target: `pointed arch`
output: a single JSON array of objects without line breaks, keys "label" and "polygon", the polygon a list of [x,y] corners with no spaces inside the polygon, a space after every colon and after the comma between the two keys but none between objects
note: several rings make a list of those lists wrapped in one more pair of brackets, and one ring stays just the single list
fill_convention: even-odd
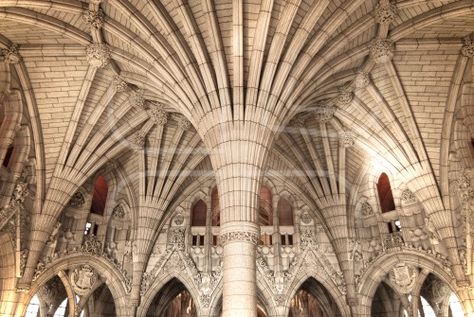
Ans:
[{"label": "pointed arch", "polygon": [[377,187],[377,191],[379,199],[381,211],[383,213],[395,210],[395,204],[394,200],[391,186],[389,178],[387,174],[383,172],[379,177],[376,185]]},{"label": "pointed arch", "polygon": [[90,210],[90,212],[96,214],[100,215],[104,215],[106,205],[107,197],[109,189],[108,184],[104,176],[100,175],[96,179],[94,183],[93,194]]}]

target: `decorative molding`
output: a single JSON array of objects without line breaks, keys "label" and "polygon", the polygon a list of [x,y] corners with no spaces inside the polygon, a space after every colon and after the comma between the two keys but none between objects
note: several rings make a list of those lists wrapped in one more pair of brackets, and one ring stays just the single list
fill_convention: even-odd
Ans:
[{"label": "decorative molding", "polygon": [[393,57],[393,45],[392,41],[385,39],[378,38],[371,43],[370,52],[371,56],[375,61],[377,63],[384,63],[390,61]]},{"label": "decorative molding", "polygon": [[242,241],[249,242],[253,244],[257,245],[259,241],[259,237],[258,233],[254,232],[242,231],[235,231],[231,232],[227,232],[220,235],[220,241],[221,245],[223,245],[236,241]]},{"label": "decorative molding", "polygon": [[110,50],[107,44],[98,43],[94,43],[89,45],[86,47],[86,56],[87,60],[92,67],[100,68],[104,68],[106,66],[110,63],[111,55]]}]

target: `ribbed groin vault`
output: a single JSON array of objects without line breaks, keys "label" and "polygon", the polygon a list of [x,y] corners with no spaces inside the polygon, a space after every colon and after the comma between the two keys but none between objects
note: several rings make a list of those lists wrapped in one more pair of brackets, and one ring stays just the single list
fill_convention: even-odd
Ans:
[{"label": "ribbed groin vault", "polygon": [[140,317],[334,317],[433,317],[474,317],[474,0],[0,0],[0,316],[13,317],[97,317],[101,316]]}]

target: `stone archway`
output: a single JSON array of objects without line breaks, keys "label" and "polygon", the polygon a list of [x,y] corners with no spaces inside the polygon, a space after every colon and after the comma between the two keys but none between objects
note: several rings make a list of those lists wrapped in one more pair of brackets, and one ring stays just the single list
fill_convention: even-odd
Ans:
[{"label": "stone archway", "polygon": [[431,273],[449,286],[453,291],[456,290],[456,285],[454,285],[454,277],[447,267],[441,262],[427,254],[421,254],[411,250],[403,250],[405,251],[394,252],[384,255],[372,262],[362,276],[358,289],[360,297],[358,316],[371,316],[372,304],[377,290],[382,282],[395,266],[401,263],[417,268],[421,271]]},{"label": "stone archway", "polygon": [[41,274],[32,285],[28,293],[23,293],[21,300],[22,304],[17,308],[16,315],[23,316],[28,305],[34,295],[38,293],[43,286],[54,277],[63,274],[64,271],[84,265],[87,265],[96,270],[103,280],[104,281],[112,296],[115,307],[115,316],[129,316],[129,310],[126,299],[127,295],[126,282],[122,274],[109,262],[104,258],[82,254],[73,254],[71,255],[65,256],[56,261],[52,262]]}]

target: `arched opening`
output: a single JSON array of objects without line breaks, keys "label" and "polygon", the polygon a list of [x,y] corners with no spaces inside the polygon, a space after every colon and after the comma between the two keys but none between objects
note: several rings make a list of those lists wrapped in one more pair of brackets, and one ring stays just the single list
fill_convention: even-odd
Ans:
[{"label": "arched opening", "polygon": [[10,145],[7,149],[5,156],[2,163],[3,167],[8,168],[14,151],[14,146],[12,145]]},{"label": "arched opening", "polygon": [[400,314],[404,314],[406,309],[402,306],[400,297],[398,295],[392,288],[385,283],[381,282],[376,291],[372,302],[371,311],[371,317],[388,317],[403,316]]},{"label": "arched opening", "polygon": [[39,316],[40,308],[40,301],[38,295],[34,295],[31,300],[26,310],[26,312],[25,317],[37,317]]},{"label": "arched opening", "polygon": [[[85,307],[81,307],[81,314],[89,316],[97,316],[112,317],[117,315],[116,313],[115,304],[112,293],[104,282],[102,285],[97,288],[89,298],[84,306]],[[88,314],[84,313],[88,312]]]},{"label": "arched opening", "polygon": [[278,222],[280,231],[281,239],[281,245],[293,245],[293,237],[294,231],[293,224],[294,226],[293,215],[293,210],[291,204],[286,199],[282,197],[278,202],[277,210],[278,216]]},{"label": "arched opening", "polygon": [[177,279],[174,278],[164,285],[162,289],[158,292],[153,301],[148,309],[146,316],[151,317],[197,317],[197,313],[193,298],[184,285]]},{"label": "arched opening", "polygon": [[336,317],[341,315],[335,302],[332,297],[324,287],[323,285],[313,278],[308,278],[300,287],[293,297],[290,303],[288,315],[290,317]]},{"label": "arched opening", "polygon": [[192,241],[192,246],[203,246],[206,233],[206,223],[207,205],[202,200],[198,200],[193,206],[191,211]]},{"label": "arched opening", "polygon": [[[377,184],[377,190],[381,209],[382,213],[388,213],[395,210],[395,204],[391,187],[390,181],[386,173],[382,173],[379,178]],[[389,219],[386,219],[389,233],[397,232],[401,230],[400,222],[396,214],[389,216]]]},{"label": "arched opening", "polygon": [[381,209],[382,213],[388,212],[394,210],[395,210],[395,205],[394,201],[391,187],[389,179],[387,175],[388,174],[382,173],[379,178],[377,184],[377,188]]},{"label": "arched opening", "polygon": [[207,207],[203,200],[199,200],[193,205],[191,215],[191,225],[194,226],[206,226],[206,217]]},{"label": "arched opening", "polygon": [[260,226],[271,226],[273,225],[273,221],[272,198],[272,194],[269,188],[264,186],[262,186],[260,191],[259,204],[259,222]]},{"label": "arched opening", "polygon": [[273,223],[272,195],[272,194],[269,188],[265,186],[262,186],[260,192],[259,203],[258,224],[260,225],[261,235],[260,240],[260,244],[267,245],[272,245]]},{"label": "arched opening", "polygon": [[91,207],[90,208],[90,212],[95,214],[102,215],[103,215],[105,208],[108,192],[108,187],[107,183],[105,179],[101,174],[100,176],[98,176],[94,184],[94,189]]}]

